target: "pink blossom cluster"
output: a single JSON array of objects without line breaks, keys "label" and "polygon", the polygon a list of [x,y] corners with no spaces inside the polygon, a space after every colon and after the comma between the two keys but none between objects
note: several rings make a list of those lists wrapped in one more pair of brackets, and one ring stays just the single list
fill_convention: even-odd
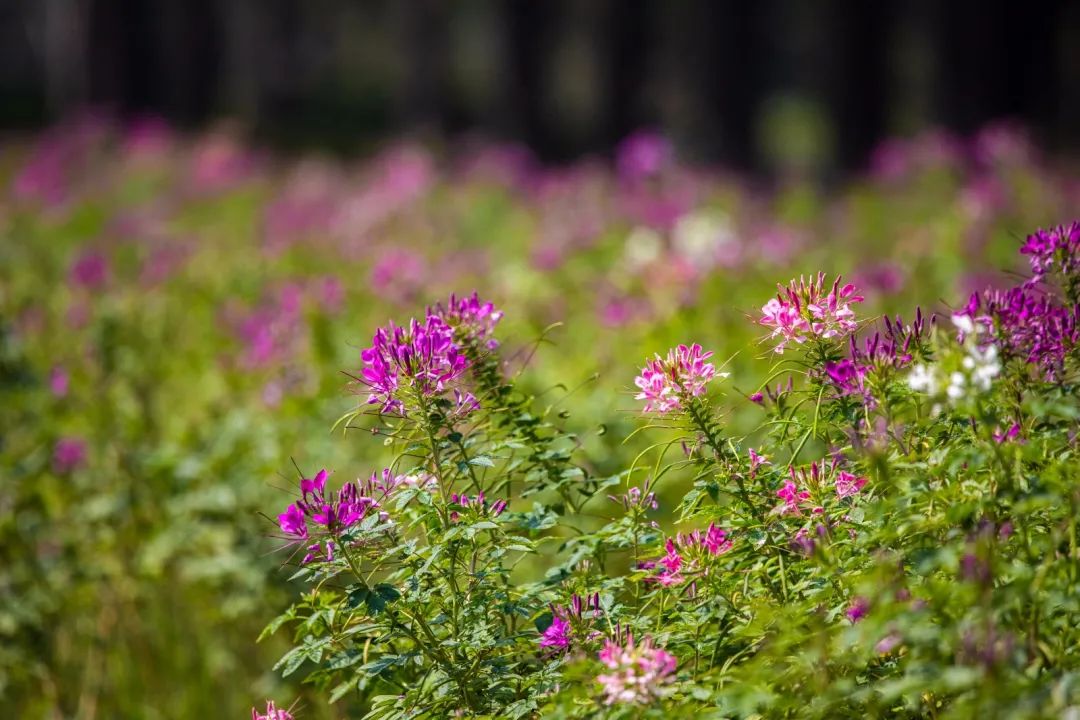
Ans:
[{"label": "pink blossom cluster", "polygon": [[682,344],[668,352],[666,358],[656,355],[654,359],[648,361],[634,382],[640,391],[634,399],[645,400],[644,411],[664,414],[682,408],[685,402],[704,393],[706,384],[717,376],[714,364],[707,362],[713,353],[704,351],[697,343],[689,346]]},{"label": "pink blossom cluster", "polygon": [[776,514],[800,516],[803,508],[810,506],[813,514],[820,514],[824,512],[824,507],[813,503],[811,494],[807,487],[820,488],[826,472],[830,470],[835,473],[834,488],[838,500],[856,496],[869,481],[866,477],[853,474],[837,467],[835,460],[828,469],[822,464],[814,462],[807,468],[789,468],[789,478],[775,494],[783,501],[774,511]]},{"label": "pink blossom cluster", "polygon": [[683,583],[688,573],[692,574],[707,570],[707,560],[728,552],[732,547],[732,542],[725,531],[711,522],[706,531],[696,530],[686,534],[679,533],[673,538],[669,537],[665,543],[665,554],[655,561],[646,561],[640,565],[645,569],[657,569],[656,574],[646,579],[667,587]]},{"label": "pink blossom cluster", "polygon": [[475,291],[472,295],[459,298],[452,294],[445,306],[441,303],[428,310],[428,314],[439,317],[454,330],[459,339],[473,343],[483,343],[489,350],[498,347],[498,342],[493,336],[495,327],[503,316],[503,312],[499,310],[490,302],[482,302]]},{"label": "pink blossom cluster", "polygon": [[264,713],[260,713],[254,708],[252,708],[251,716],[252,720],[294,720],[293,715],[283,708],[277,708],[273,701],[267,701],[266,709]]},{"label": "pink blossom cluster", "polygon": [[639,644],[635,644],[632,634],[628,633],[624,642],[608,639],[599,654],[599,660],[611,671],[598,675],[597,680],[602,685],[605,696],[604,701],[606,705],[625,704],[647,704],[662,696],[664,688],[671,683],[677,664],[675,656],[658,647],[647,637]]},{"label": "pink blossom cluster", "polygon": [[564,607],[552,605],[552,623],[541,634],[539,640],[539,648],[555,651],[563,651],[568,650],[576,634],[590,637],[593,633],[586,629],[591,621],[597,619],[602,615],[599,593],[595,593],[585,598],[574,594],[568,607]]},{"label": "pink blossom cluster", "polygon": [[367,480],[346,483],[339,491],[332,493],[326,491],[328,472],[323,468],[312,479],[304,478],[300,480],[301,499],[291,504],[278,517],[279,528],[291,542],[299,543],[311,540],[313,531],[326,540],[324,549],[318,541],[308,547],[303,562],[307,563],[319,556],[321,551],[326,560],[331,561],[334,555],[334,542],[344,531],[360,522],[372,511],[380,507],[382,501],[398,486],[406,482],[406,478],[386,469],[379,473],[373,473]]},{"label": "pink blossom cluster", "polygon": [[837,277],[830,289],[825,282],[826,275],[822,272],[808,280],[802,277],[791,281],[787,287],[780,285],[778,294],[762,307],[762,317],[758,323],[773,330],[769,338],[781,338],[774,351],[781,354],[791,341],[801,344],[812,338],[829,338],[847,335],[857,328],[855,314],[850,305],[864,300],[853,284],[840,285],[841,278]]},{"label": "pink blossom cluster", "polygon": [[[423,321],[411,320],[408,329],[392,324],[375,332],[372,346],[362,351],[361,358],[363,363],[362,380],[368,395],[368,403],[380,405],[380,412],[406,415],[406,406],[415,400],[422,402],[431,400],[444,394],[452,382],[461,376],[470,364],[455,339],[453,328],[438,316],[428,315]],[[465,393],[456,396],[459,409],[470,410],[475,407],[475,398]]]}]

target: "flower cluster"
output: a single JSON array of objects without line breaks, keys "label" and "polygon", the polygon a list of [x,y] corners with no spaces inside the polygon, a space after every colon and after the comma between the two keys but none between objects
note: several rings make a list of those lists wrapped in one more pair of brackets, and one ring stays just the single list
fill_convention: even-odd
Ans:
[{"label": "flower cluster", "polygon": [[822,272],[808,280],[802,277],[791,281],[787,287],[780,285],[778,294],[762,307],[762,317],[758,323],[773,330],[769,338],[781,338],[774,351],[781,354],[791,341],[801,344],[812,338],[829,338],[847,335],[858,328],[850,305],[865,300],[851,283],[841,286],[841,278],[837,277],[830,288],[825,282],[826,275]]},{"label": "flower cluster", "polygon": [[1015,287],[1005,291],[991,290],[972,294],[968,304],[958,316],[974,322],[978,328],[985,328],[993,331],[1008,359],[1018,359],[1041,369],[1048,381],[1060,376],[1066,356],[1080,344],[1080,304],[1061,305],[1042,293],[1025,287]]},{"label": "flower cluster", "polygon": [[789,467],[789,477],[776,493],[782,502],[773,512],[780,515],[802,516],[802,508],[810,506],[813,514],[822,514],[825,507],[812,503],[811,492],[805,488],[821,488],[827,472],[834,473],[834,489],[837,498],[842,500],[859,494],[869,480],[864,476],[859,476],[839,468],[835,458],[830,467],[826,467],[825,463],[812,462],[808,468]]},{"label": "flower cluster", "polygon": [[252,720],[293,720],[293,715],[283,708],[277,708],[273,701],[267,701],[266,709],[264,713],[260,713],[254,708],[252,708],[251,715]]},{"label": "flower cluster", "polygon": [[667,587],[680,584],[686,579],[685,574],[707,570],[705,563],[708,559],[728,552],[733,545],[725,531],[711,522],[706,531],[696,530],[686,534],[679,533],[673,538],[668,538],[665,543],[665,554],[656,561],[647,561],[641,564],[642,569],[657,569],[657,573],[647,579]]},{"label": "flower cluster", "polygon": [[482,302],[475,291],[471,296],[459,298],[452,294],[444,307],[441,303],[428,310],[428,315],[438,317],[455,331],[459,339],[471,343],[483,344],[490,350],[497,348],[499,343],[493,336],[495,327],[503,317],[503,312],[499,310],[490,302]]},{"label": "flower cluster", "polygon": [[576,637],[588,638],[594,635],[588,628],[592,621],[602,616],[599,593],[595,593],[585,598],[574,594],[568,607],[551,605],[552,622],[540,635],[539,648],[555,651],[566,651]]},{"label": "flower cluster", "polygon": [[644,411],[662,414],[682,408],[689,399],[703,394],[707,383],[716,377],[727,377],[726,373],[717,373],[712,363],[706,362],[714,353],[703,351],[700,345],[695,344],[688,346],[682,344],[668,352],[666,358],[656,355],[654,359],[648,361],[634,382],[640,391],[634,398],[646,401]]},{"label": "flower cluster", "polygon": [[1044,280],[1047,276],[1056,271],[1066,278],[1080,274],[1080,222],[1073,221],[1068,227],[1062,226],[1048,230],[1040,229],[1028,236],[1020,252],[1028,256],[1033,275],[1028,284],[1035,284]]},{"label": "flower cluster", "polygon": [[973,393],[986,393],[1001,370],[997,347],[989,343],[979,344],[978,337],[984,326],[975,323],[966,314],[955,314],[952,321],[957,328],[965,352],[959,367],[949,372],[940,365],[916,365],[907,379],[908,384],[913,390],[935,396],[943,391],[950,402],[956,405]]},{"label": "flower cluster", "polygon": [[663,649],[655,646],[650,637],[636,646],[632,635],[628,633],[624,642],[608,639],[599,654],[599,659],[611,672],[599,674],[597,680],[602,685],[605,696],[604,701],[606,705],[623,704],[647,704],[662,696],[665,686],[671,683],[677,664],[677,658]]},{"label": "flower cluster", "polygon": [[[841,397],[855,395],[871,407],[875,407],[877,403],[868,381],[868,375],[901,369],[910,365],[916,352],[920,352],[925,339],[924,331],[928,324],[921,311],[917,309],[914,323],[907,326],[899,316],[894,319],[884,318],[884,331],[878,331],[860,343],[853,335],[849,339],[849,356],[836,361],[827,361],[824,366],[824,375]],[[932,316],[928,323],[933,326],[934,320]]]},{"label": "flower cluster", "polygon": [[[336,493],[326,493],[328,474],[325,469],[319,471],[313,479],[302,478],[300,482],[301,499],[289,505],[278,517],[279,528],[290,541],[298,543],[308,541],[314,532],[325,539],[325,556],[328,561],[334,558],[334,542],[344,531],[360,522],[373,510],[379,508],[382,501],[398,486],[406,482],[406,477],[395,475],[388,469],[372,474],[367,480],[347,483]],[[318,541],[308,547],[302,563],[308,563],[319,555],[320,545]]]},{"label": "flower cluster", "polygon": [[[438,316],[429,314],[424,321],[411,320],[408,329],[393,324],[377,330],[373,338],[373,346],[362,351],[361,358],[363,363],[362,380],[367,389],[368,403],[380,405],[380,412],[406,415],[406,406],[414,401],[424,402],[432,400],[444,394],[451,383],[463,374],[470,364],[455,340],[453,328]],[[457,407],[472,409],[476,400],[467,394],[458,394]]]}]

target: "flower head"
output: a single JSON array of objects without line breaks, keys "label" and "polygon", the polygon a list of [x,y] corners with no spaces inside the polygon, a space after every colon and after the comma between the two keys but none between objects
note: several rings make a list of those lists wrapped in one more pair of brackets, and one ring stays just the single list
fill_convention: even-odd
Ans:
[{"label": "flower head", "polygon": [[862,477],[840,470],[835,480],[835,489],[838,498],[845,498],[853,496],[859,493],[868,481],[866,477]]},{"label": "flower head", "polygon": [[815,278],[792,280],[787,287],[780,285],[778,294],[762,307],[762,317],[758,323],[772,329],[771,338],[781,338],[774,351],[781,354],[791,341],[801,344],[812,338],[825,339],[849,334],[858,327],[850,304],[864,301],[853,284],[840,285],[841,278],[837,277],[830,288],[825,283],[825,273],[819,273]]},{"label": "flower head", "polygon": [[1080,273],[1080,222],[1074,222],[1067,227],[1063,225],[1049,230],[1040,229],[1028,236],[1020,251],[1028,257],[1034,277],[1028,283],[1032,285],[1041,282],[1050,274],[1056,272],[1066,278]]},{"label": "flower head", "polygon": [[845,616],[853,623],[857,622],[866,616],[870,608],[870,602],[865,598],[860,596],[853,599],[851,603],[845,612]]},{"label": "flower head", "polygon": [[589,629],[591,622],[602,616],[599,593],[595,593],[585,598],[577,594],[573,595],[568,607],[551,605],[552,623],[540,634],[539,647],[543,649],[553,649],[557,651],[567,650],[575,638],[590,637],[594,634]]},{"label": "flower head", "polygon": [[[334,540],[340,541],[343,533],[360,522],[374,510],[378,509],[390,493],[398,486],[406,483],[406,476],[396,475],[389,469],[374,473],[366,480],[349,482],[336,492],[327,492],[326,486],[329,473],[323,468],[312,478],[301,478],[299,485],[301,497],[278,516],[279,528],[292,545],[309,541],[313,534],[325,540],[325,556],[327,560],[333,560]],[[317,542],[309,547],[303,562],[308,562],[320,554],[321,545]]]},{"label": "flower head", "polygon": [[496,308],[492,302],[482,302],[475,291],[472,295],[460,298],[452,294],[445,306],[441,303],[427,310],[429,315],[438,317],[453,329],[458,339],[467,342],[483,343],[488,349],[495,349],[499,343],[493,336],[495,327],[505,314]]},{"label": "flower head", "polygon": [[282,708],[277,708],[274,702],[268,700],[267,703],[265,713],[260,713],[253,707],[251,714],[252,720],[294,720],[292,714]]},{"label": "flower head", "polygon": [[632,634],[627,634],[624,642],[608,639],[599,654],[599,660],[611,671],[598,675],[597,680],[602,685],[605,696],[604,701],[606,705],[625,704],[647,704],[663,695],[665,686],[671,683],[678,661],[673,655],[658,647],[648,637],[636,646]]},{"label": "flower head", "polygon": [[[422,323],[413,319],[407,329],[393,324],[377,330],[373,338],[373,345],[360,353],[363,364],[362,379],[368,395],[368,403],[380,405],[380,412],[405,415],[407,407],[414,399],[429,400],[442,396],[448,389],[451,383],[462,375],[470,364],[454,337],[454,329],[437,315],[428,315]],[[470,402],[461,405],[470,409],[476,405]]]},{"label": "flower head", "polygon": [[[704,393],[706,384],[718,375],[713,364],[706,361],[712,356],[712,352],[704,352],[699,344],[681,345],[669,351],[666,357],[662,358],[658,355],[648,361],[634,382],[640,391],[634,398],[646,401],[644,411],[663,414],[682,408],[685,402]],[[720,373],[719,377],[726,377],[727,373]]]}]

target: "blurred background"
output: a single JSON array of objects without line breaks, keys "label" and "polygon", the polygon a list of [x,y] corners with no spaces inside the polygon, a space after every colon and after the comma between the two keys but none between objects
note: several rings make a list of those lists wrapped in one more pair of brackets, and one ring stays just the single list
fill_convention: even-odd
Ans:
[{"label": "blurred background", "polygon": [[1080,4],[1063,0],[1020,2],[1001,0],[857,0],[732,2],[616,0],[370,0],[359,2],[324,0],[1,0],[0,5],[0,127],[35,128],[89,105],[129,116],[148,113],[192,129],[226,116],[240,121],[260,139],[281,146],[363,152],[384,139],[412,132],[433,140],[475,132],[489,139],[522,141],[546,161],[565,161],[589,153],[608,153],[622,137],[643,126],[661,129],[697,161],[757,171],[791,157],[822,172],[859,168],[879,138],[937,127],[968,135],[990,120],[1021,120],[1049,149],[1075,151],[1080,141]]},{"label": "blurred background", "polygon": [[[241,718],[265,698],[299,706],[304,720],[362,716],[366,700],[350,695],[331,707],[324,693],[300,682],[313,662],[284,678],[274,666],[288,645],[285,630],[256,644],[258,633],[298,595],[275,518],[295,496],[297,473],[329,468],[336,479],[365,476],[389,460],[371,433],[330,434],[335,421],[361,401],[346,380],[377,327],[422,315],[426,306],[474,289],[506,312],[498,332],[508,365],[542,417],[568,432],[581,465],[594,477],[614,477],[650,442],[641,425],[631,383],[645,358],[681,342],[699,342],[725,364],[726,429],[736,435],[758,427],[761,409],[750,401],[774,363],[754,319],[779,282],[820,271],[849,277],[866,296],[863,318],[956,308],[972,290],[1013,282],[1026,265],[1016,251],[1027,232],[1075,219],[1080,202],[1080,3],[953,0],[691,2],[565,1],[0,0],[0,706],[16,719]],[[656,519],[666,525],[688,479],[666,478]],[[513,515],[555,498],[510,498]],[[540,579],[553,558],[537,557],[521,571]],[[587,509],[601,518],[619,509],[600,496]]]}]

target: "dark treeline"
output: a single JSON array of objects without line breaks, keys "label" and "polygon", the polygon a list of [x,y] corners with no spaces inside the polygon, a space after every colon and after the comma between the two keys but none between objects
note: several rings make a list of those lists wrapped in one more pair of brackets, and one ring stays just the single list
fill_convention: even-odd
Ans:
[{"label": "dark treeline", "polygon": [[1080,143],[1080,3],[1063,0],[816,0],[667,0],[137,0],[0,0],[0,124],[9,127],[39,126],[89,104],[127,115],[156,113],[183,127],[201,126],[224,116],[238,119],[265,139],[290,146],[319,146],[354,152],[390,136],[416,132],[442,138],[476,130],[487,137],[525,141],[546,159],[562,160],[590,152],[606,152],[620,138],[639,126],[661,127],[697,158],[762,170],[777,152],[806,154],[823,168],[858,168],[877,139],[937,125],[968,133],[990,119],[1011,118],[1029,125],[1049,146],[1074,151]]}]

